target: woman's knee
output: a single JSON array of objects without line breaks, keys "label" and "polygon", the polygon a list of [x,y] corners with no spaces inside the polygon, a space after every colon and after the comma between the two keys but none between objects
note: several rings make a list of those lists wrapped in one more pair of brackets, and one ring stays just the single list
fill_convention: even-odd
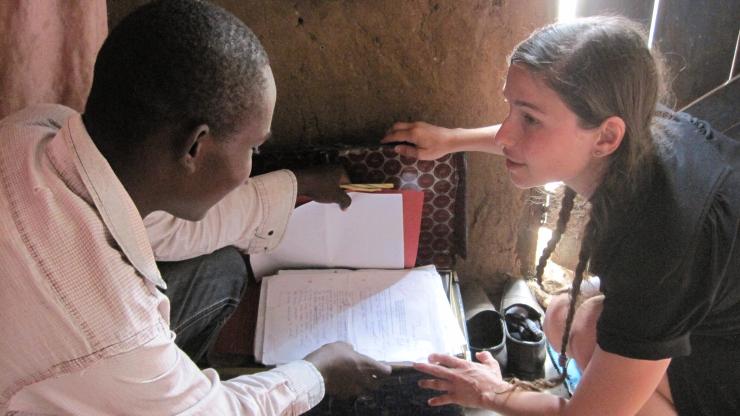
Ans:
[{"label": "woman's knee", "polygon": [[561,295],[553,296],[547,308],[543,327],[546,337],[555,349],[559,351],[561,347],[561,342],[565,326],[565,323],[569,306],[569,297],[566,293]]},{"label": "woman's knee", "polygon": [[580,368],[585,368],[592,356],[596,346],[596,328],[599,317],[603,308],[603,295],[598,295],[590,298],[584,301],[578,308],[575,313],[569,336],[569,355],[575,359]]},{"label": "woman's knee", "polygon": [[[594,296],[584,301],[575,312],[568,337],[567,355],[575,359],[581,368],[585,367],[590,359],[596,344],[596,325],[603,306],[603,296]],[[544,325],[545,333],[549,341],[557,351],[560,351],[565,330],[568,312],[570,307],[570,297],[567,293],[552,298],[547,310]]]}]

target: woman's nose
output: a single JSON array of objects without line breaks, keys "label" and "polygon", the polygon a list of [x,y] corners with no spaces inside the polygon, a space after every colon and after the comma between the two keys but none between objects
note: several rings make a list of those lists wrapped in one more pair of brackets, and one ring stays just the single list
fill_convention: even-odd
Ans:
[{"label": "woman's nose", "polygon": [[515,144],[516,140],[516,130],[513,123],[509,121],[507,117],[501,125],[495,137],[494,142],[499,146],[503,148],[511,147]]}]

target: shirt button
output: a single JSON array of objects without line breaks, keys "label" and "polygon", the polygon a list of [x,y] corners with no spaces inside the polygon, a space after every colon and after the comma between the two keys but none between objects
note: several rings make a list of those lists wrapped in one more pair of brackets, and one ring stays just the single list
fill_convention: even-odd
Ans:
[{"label": "shirt button", "polygon": [[274,234],[274,230],[270,230],[268,233],[269,236],[272,236]]}]

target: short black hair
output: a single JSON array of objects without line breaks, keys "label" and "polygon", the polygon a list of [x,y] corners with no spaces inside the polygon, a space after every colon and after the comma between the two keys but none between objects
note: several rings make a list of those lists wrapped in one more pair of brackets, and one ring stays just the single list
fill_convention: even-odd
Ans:
[{"label": "short black hair", "polygon": [[127,147],[167,126],[189,130],[201,124],[207,124],[215,137],[227,137],[238,129],[248,111],[260,102],[266,83],[263,69],[269,62],[265,51],[258,39],[248,27],[236,17],[222,8],[201,0],[156,0],[139,8],[122,20],[111,32],[100,50],[95,65],[92,87],[85,109],[85,115],[108,140],[127,140],[127,144],[117,143]]}]

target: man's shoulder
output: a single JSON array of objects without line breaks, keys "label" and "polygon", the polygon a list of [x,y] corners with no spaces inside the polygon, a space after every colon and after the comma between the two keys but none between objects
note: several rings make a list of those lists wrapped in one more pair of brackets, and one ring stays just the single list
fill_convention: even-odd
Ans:
[{"label": "man's shoulder", "polygon": [[60,104],[34,104],[13,113],[0,120],[0,128],[7,128],[12,126],[17,128],[28,127],[40,127],[55,128],[58,130],[61,126],[62,122],[73,115],[78,114],[75,110]]},{"label": "man's shoulder", "polygon": [[0,120],[0,148],[4,157],[14,159],[24,159],[24,154],[37,153],[36,146],[45,139],[53,137],[58,134],[66,120],[78,113],[74,109],[56,104],[38,104],[18,111]]}]

